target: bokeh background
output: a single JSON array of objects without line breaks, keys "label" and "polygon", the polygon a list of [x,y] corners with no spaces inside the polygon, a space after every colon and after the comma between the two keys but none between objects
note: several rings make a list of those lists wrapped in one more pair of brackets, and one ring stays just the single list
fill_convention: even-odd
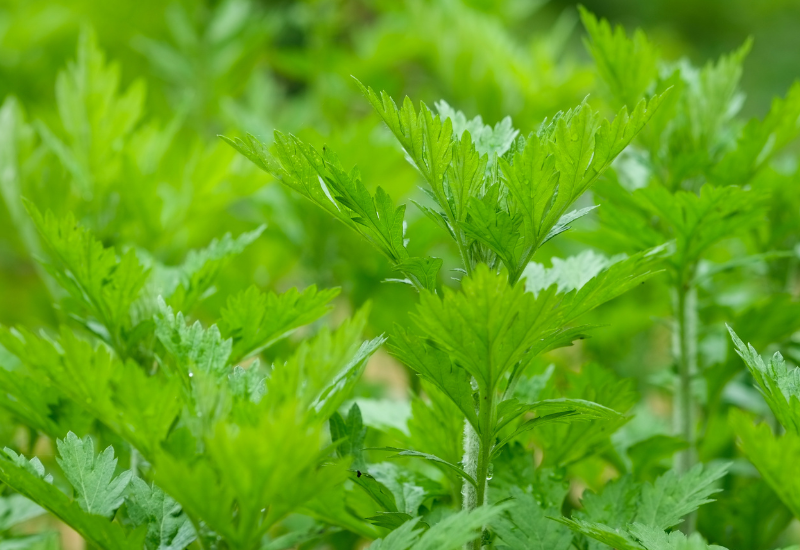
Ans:
[{"label": "bokeh background", "polygon": [[[525,134],[545,118],[597,94],[596,75],[584,47],[576,3],[564,0],[307,0],[206,0],[0,0],[0,97],[3,102],[0,154],[16,158],[15,174],[3,173],[0,217],[0,324],[52,327],[62,313],[52,307],[49,287],[39,268],[19,194],[60,214],[71,211],[108,245],[136,247],[169,264],[227,232],[237,234],[266,223],[264,235],[223,269],[216,292],[205,298],[195,316],[213,319],[228,295],[253,283],[264,289],[284,290],[293,286],[342,286],[334,320],[371,301],[370,331],[377,335],[404,321],[416,298],[412,288],[383,282],[394,275],[385,259],[326,215],[285,190],[218,139],[217,134],[240,136],[249,131],[267,142],[275,128],[336,150],[346,167],[358,163],[368,187],[382,186],[397,200],[420,197],[420,180],[351,80],[351,76],[398,99],[405,95],[431,104],[440,99],[492,125],[506,116]],[[740,46],[751,36],[755,42],[744,64],[742,117],[764,116],[773,97],[782,96],[800,74],[800,3],[796,0],[598,0],[584,2],[588,9],[630,30],[641,26],[668,59],[687,58],[698,66]],[[597,312],[592,322],[608,325],[592,339],[547,358],[567,369],[595,361],[636,381],[644,399],[640,417],[668,429],[670,369],[669,298],[664,282],[655,281]],[[777,271],[786,284],[776,299],[767,273],[755,273],[766,280],[742,288],[735,272],[721,282],[730,298],[704,304],[701,355],[706,364],[735,361],[724,334],[724,321],[760,319],[747,312],[780,299],[784,321],[799,313],[796,260],[785,260]],[[364,398],[401,400],[416,381],[385,353],[369,365],[360,393]],[[105,55],[105,89],[96,89],[87,104],[71,99],[69,81],[83,82],[74,65],[80,35],[95,41]],[[407,212],[412,253],[445,258],[445,280],[458,257],[444,235],[411,206]],[[598,221],[588,217],[569,234],[546,247],[537,261],[572,254],[597,244],[592,237]],[[774,322],[768,343],[797,358],[794,322]],[[118,119],[95,115],[115,95],[136,106]],[[729,399],[756,407],[750,382],[741,376]],[[0,415],[1,439],[12,438],[17,426]],[[269,352],[281,356],[291,340]],[[783,542],[794,541],[791,525]],[[619,106],[596,104],[609,112]]]}]

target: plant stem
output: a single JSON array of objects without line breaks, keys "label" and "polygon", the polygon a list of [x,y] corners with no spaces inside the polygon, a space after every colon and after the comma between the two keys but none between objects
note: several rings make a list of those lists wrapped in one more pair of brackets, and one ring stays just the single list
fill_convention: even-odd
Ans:
[{"label": "plant stem", "polygon": [[[696,463],[696,446],[695,415],[692,393],[692,384],[697,371],[697,291],[692,283],[680,281],[674,289],[675,327],[673,333],[673,351],[678,368],[679,379],[675,389],[675,396],[673,408],[674,429],[677,435],[686,440],[689,445],[687,449],[675,455],[674,467],[678,475],[687,472]],[[696,518],[692,513],[681,527],[687,533],[693,532]]]},{"label": "plant stem", "polygon": [[[480,442],[478,434],[469,422],[465,419],[464,424],[464,456],[463,461],[464,471],[474,479],[476,478],[478,467],[478,458],[480,454]],[[476,488],[464,479],[462,487],[462,508],[465,510],[474,510],[477,506],[477,495]]]},{"label": "plant stem", "polygon": [[[488,484],[495,417],[494,404],[494,390],[492,389],[482,396],[479,408],[479,421],[481,432],[480,437],[468,422],[465,425],[465,454],[464,463],[465,471],[475,479],[477,487],[474,487],[465,481],[462,493],[463,497],[463,508],[468,511],[488,503]],[[467,547],[473,550],[481,550],[482,533]]]}]

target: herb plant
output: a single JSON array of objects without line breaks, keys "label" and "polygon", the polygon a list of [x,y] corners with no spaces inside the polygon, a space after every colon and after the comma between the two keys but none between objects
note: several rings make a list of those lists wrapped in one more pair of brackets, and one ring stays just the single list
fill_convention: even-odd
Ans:
[{"label": "herb plant", "polygon": [[[58,518],[93,548],[282,550],[320,548],[390,550],[636,550],[775,549],[791,541],[779,538],[793,516],[799,519],[800,374],[777,353],[767,362],[733,330],[763,346],[792,353],[799,308],[772,288],[796,282],[797,228],[780,213],[795,177],[784,166],[800,129],[800,88],[794,86],[764,117],[743,124],[736,118],[742,63],[751,43],[703,68],[664,60],[641,30],[631,36],[581,8],[587,47],[600,81],[599,93],[562,110],[527,80],[519,95],[548,116],[469,117],[446,102],[400,101],[353,80],[381,140],[361,170],[307,133],[183,140],[229,117],[257,132],[266,126],[219,89],[254,54],[237,41],[265,42],[254,5],[229,1],[196,20],[181,7],[170,7],[171,40],[137,37],[136,45],[178,98],[209,78],[200,95],[189,97],[166,124],[147,117],[144,81],[121,85],[120,67],[106,59],[92,30],[82,31],[76,57],[56,78],[56,111],[43,118],[29,117],[16,99],[8,98],[0,111],[0,190],[20,247],[37,261],[36,273],[49,303],[45,318],[0,327],[0,408],[12,429],[0,457],[0,548],[59,548],[63,542],[42,518]],[[301,242],[335,242],[345,260],[384,262],[386,288],[402,297],[405,307],[359,299],[359,280],[297,287],[251,280],[276,219]],[[612,365],[584,359],[581,351],[606,340],[618,318],[650,315],[641,292],[667,295],[673,362],[638,385],[666,396],[672,425],[660,425],[633,379],[619,376]],[[410,376],[401,400],[378,399],[367,375],[376,364]],[[403,156],[422,185],[415,200],[399,201],[389,172]],[[520,73],[506,43],[494,36],[495,49],[508,55],[490,74]],[[462,25],[480,24],[475,12],[442,4],[427,19],[460,9]],[[259,200],[276,207],[273,220],[259,215]],[[729,338],[745,365],[727,351]],[[775,311],[781,323],[763,321]]]}]

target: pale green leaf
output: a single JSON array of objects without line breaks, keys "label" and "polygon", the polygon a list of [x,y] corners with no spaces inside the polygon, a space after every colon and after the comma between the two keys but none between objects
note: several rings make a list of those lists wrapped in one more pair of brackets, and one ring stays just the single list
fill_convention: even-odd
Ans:
[{"label": "pale green leaf", "polygon": [[57,441],[59,456],[56,460],[75,491],[77,499],[82,509],[91,514],[112,518],[124,499],[124,492],[131,480],[131,471],[126,471],[114,478],[117,463],[112,446],[108,447],[97,456],[94,452],[94,444],[91,438],[80,439],[70,431],[65,439]]}]

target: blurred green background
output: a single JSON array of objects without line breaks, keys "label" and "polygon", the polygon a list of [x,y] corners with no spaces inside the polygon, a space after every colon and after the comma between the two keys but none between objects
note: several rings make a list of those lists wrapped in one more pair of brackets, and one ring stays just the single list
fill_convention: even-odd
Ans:
[{"label": "blurred green background", "polygon": [[[216,135],[240,136],[249,131],[267,142],[274,129],[296,133],[316,145],[328,144],[348,167],[358,163],[368,187],[382,186],[397,200],[420,197],[420,179],[351,80],[351,74],[371,87],[431,104],[441,99],[491,125],[508,115],[524,134],[536,128],[544,118],[598,94],[595,71],[584,48],[576,4],[568,1],[413,0],[205,1],[0,0],[0,128],[2,206],[0,219],[0,324],[52,327],[62,313],[53,308],[49,288],[34,259],[37,252],[19,195],[59,214],[71,211],[109,246],[135,247],[170,265],[228,231],[235,235],[266,223],[266,233],[222,271],[216,292],[205,298],[195,316],[213,319],[227,296],[255,282],[260,288],[282,290],[294,286],[343,287],[334,318],[341,318],[368,300],[372,301],[371,333],[385,332],[404,319],[417,297],[410,287],[382,282],[394,275],[385,260],[325,214],[282,188],[219,140]],[[641,26],[669,60],[686,57],[698,66],[754,38],[754,45],[744,64],[742,116],[764,116],[773,97],[782,96],[800,73],[800,2],[787,0],[649,0],[585,1],[586,8],[629,29]],[[636,380],[645,396],[641,422],[661,422],[668,431],[665,371],[671,364],[666,286],[657,280],[600,310],[590,322],[608,325],[591,340],[549,358],[569,369],[593,360]],[[701,299],[727,289],[723,299],[705,300],[701,355],[705,366],[734,361],[724,333],[724,321],[757,324],[778,301],[789,323],[740,329],[757,345],[771,344],[796,358],[798,346],[791,336],[797,323],[796,262],[783,262],[774,274],[757,266],[748,286],[739,284],[740,271],[704,287]],[[412,254],[442,256],[446,283],[458,257],[448,238],[411,206],[406,213]],[[413,380],[384,353],[370,365],[361,393],[371,397],[399,397]],[[598,221],[589,217],[535,260],[583,251]],[[94,40],[106,58],[92,57],[92,74],[82,74],[75,62],[81,33],[86,41]],[[741,378],[739,395],[737,404],[754,403],[750,382]],[[732,441],[729,435],[707,443],[713,457]],[[780,295],[773,295],[774,279],[789,281]],[[597,104],[610,112],[620,106]]]},{"label": "blurred green background", "polygon": [[[267,222],[267,236],[230,270],[220,287],[252,280],[264,287],[284,288],[296,284],[343,285],[353,306],[369,298],[388,306],[374,308],[376,330],[385,330],[412,296],[410,290],[380,283],[390,274],[385,262],[329,219],[270,182],[215,138],[217,134],[240,135],[247,131],[267,140],[274,128],[294,132],[318,145],[326,143],[348,164],[359,164],[368,186],[382,185],[397,199],[419,195],[417,177],[353,85],[350,75],[397,98],[407,95],[430,104],[441,99],[492,124],[508,114],[524,133],[536,127],[543,118],[596,92],[595,75],[582,44],[576,5],[566,1],[507,0],[315,1],[132,2],[4,0],[0,3],[0,97],[18,102],[30,150],[22,169],[21,194],[57,211],[72,210],[108,243],[140,246],[165,261],[178,261],[186,252],[227,231],[237,232]],[[760,2],[587,1],[587,8],[631,29],[641,25],[669,59],[687,57],[698,65],[755,38],[744,72],[744,115],[764,115],[772,98],[782,94],[800,72],[799,2],[773,0]],[[92,29],[108,61],[119,65],[120,93],[140,94],[140,114],[119,132],[107,132],[110,148],[100,153],[90,137],[74,134],[65,118],[73,109],[57,91],[58,77],[74,59],[80,29]],[[0,221],[0,257],[3,285],[17,290],[1,294],[0,320],[6,324],[34,320],[46,325],[54,316],[19,228],[7,213],[20,208],[8,204]],[[453,255],[438,231],[409,209],[411,244],[446,258]],[[75,173],[55,142],[83,150],[86,169],[104,190],[88,196],[75,191]],[[130,152],[147,132],[161,132],[158,161],[130,170]],[[212,297],[209,307],[215,308],[225,296]]]}]

